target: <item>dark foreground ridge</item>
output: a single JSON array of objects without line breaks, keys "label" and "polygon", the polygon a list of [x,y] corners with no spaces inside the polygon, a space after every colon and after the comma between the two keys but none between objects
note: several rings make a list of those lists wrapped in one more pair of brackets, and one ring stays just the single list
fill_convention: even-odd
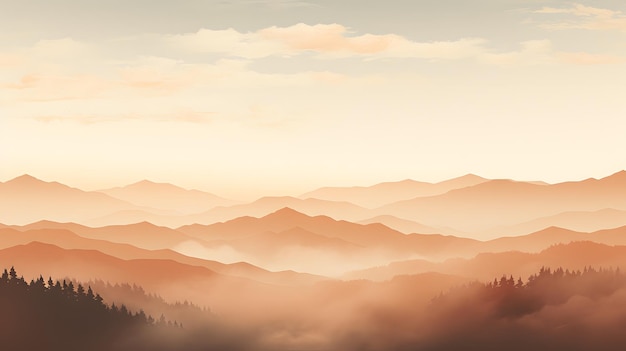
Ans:
[{"label": "dark foreground ridge", "polygon": [[[595,269],[588,267],[583,270],[572,271],[560,268],[554,270],[543,268],[524,282],[511,276],[504,276],[488,283],[475,282],[452,290],[433,299],[430,305],[422,315],[409,316],[402,314],[387,317],[385,322],[397,326],[391,331],[379,323],[367,324],[368,330],[383,331],[366,335],[352,334],[350,339],[346,338],[342,343],[349,348],[355,345],[368,345],[362,349],[371,350],[401,351],[504,350],[514,351],[537,350],[595,350],[612,351],[623,350],[626,342],[626,276],[617,269]],[[371,346],[373,341],[382,346]]]},{"label": "dark foreground ridge", "polygon": [[92,350],[100,351],[195,350],[239,349],[233,345],[228,345],[228,340],[220,340],[211,337],[212,333],[208,330],[201,336],[191,328],[186,329],[176,322],[168,321],[162,316],[157,319],[145,314],[142,309],[133,313],[124,305],[106,304],[101,296],[88,286],[86,290],[83,285],[70,281],[53,281],[50,277],[46,282],[42,276],[27,283],[12,267],[8,272],[6,268],[0,278],[0,349],[14,351],[49,350],[53,351]]}]

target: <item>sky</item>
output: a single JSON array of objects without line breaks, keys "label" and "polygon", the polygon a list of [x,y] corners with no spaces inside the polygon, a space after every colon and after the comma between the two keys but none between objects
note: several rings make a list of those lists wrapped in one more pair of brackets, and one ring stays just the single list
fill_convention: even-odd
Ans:
[{"label": "sky", "polygon": [[207,1],[95,0],[0,1],[0,182],[27,173],[47,181],[57,181],[90,190],[122,185],[146,179],[209,191],[224,196],[240,199],[269,195],[296,195],[321,186],[367,185],[410,178],[427,181],[440,181],[472,172],[488,178],[508,178],[554,182],[606,176],[626,167],[626,103],[623,97],[626,78],[626,4],[622,1],[459,0],[325,1],[270,0]]}]

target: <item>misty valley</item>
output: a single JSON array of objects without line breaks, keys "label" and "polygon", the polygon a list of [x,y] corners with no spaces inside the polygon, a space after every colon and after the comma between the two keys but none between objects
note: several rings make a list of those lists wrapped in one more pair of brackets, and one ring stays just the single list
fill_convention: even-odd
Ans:
[{"label": "misty valley", "polygon": [[626,343],[626,274],[626,171],[621,171],[599,179],[554,183],[488,179],[471,174],[437,183],[406,181],[382,183],[367,187],[327,187],[290,197],[263,197],[247,203],[169,184],[144,181],[116,188],[88,191],[26,175],[0,183],[0,341],[6,350],[336,350],[615,350]]}]

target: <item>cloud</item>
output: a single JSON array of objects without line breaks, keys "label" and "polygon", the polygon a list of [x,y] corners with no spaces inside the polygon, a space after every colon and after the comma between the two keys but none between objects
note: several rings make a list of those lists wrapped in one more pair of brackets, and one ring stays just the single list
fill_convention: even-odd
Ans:
[{"label": "cloud", "polygon": [[45,101],[68,100],[82,99],[94,97],[99,95],[110,88],[111,83],[103,78],[93,75],[69,75],[57,74],[35,73],[25,73],[16,81],[4,84],[0,84],[0,88],[4,88],[8,90],[12,90],[18,93],[17,99],[24,101]]},{"label": "cloud", "polygon": [[112,116],[112,115],[97,114],[87,115],[43,115],[32,118],[38,122],[47,123],[74,123],[84,125],[91,125],[99,123],[124,121],[129,120],[149,120],[157,122],[181,122],[203,124],[211,122],[211,116],[215,113],[209,112],[202,112],[187,110],[179,110],[181,111],[167,112],[159,114],[125,114]]},{"label": "cloud", "polygon": [[[385,74],[380,62],[371,65],[381,72],[359,75],[342,73],[343,63],[322,70],[303,70],[289,73],[256,71],[254,63],[256,59],[284,57],[307,60],[312,57],[329,62],[349,58],[367,61],[386,59],[412,59],[432,62],[453,60],[506,67],[546,65],[581,65],[622,64],[626,62],[623,57],[582,52],[562,52],[548,40],[534,40],[521,42],[518,49],[509,51],[495,50],[484,38],[464,38],[447,41],[417,42],[396,34],[358,34],[339,24],[301,24],[285,27],[274,26],[246,33],[234,29],[218,30],[203,29],[192,33],[159,37],[158,45],[166,44],[169,57],[145,56],[126,56],[115,52],[106,43],[98,47],[69,38],[38,41],[31,46],[0,53],[0,99],[15,118],[30,117],[48,123],[66,122],[88,124],[127,120],[166,121],[242,125],[277,129],[320,113],[325,109],[309,97],[315,95],[330,99],[339,106],[349,106],[351,99],[342,100],[333,92],[349,90],[354,98],[371,87],[375,90],[396,84],[396,78]],[[605,13],[585,8],[576,13],[589,13],[584,18],[615,16],[615,12]],[[197,52],[212,53],[210,62],[198,60]],[[265,67],[279,67],[281,60],[275,60]],[[139,48],[141,39],[133,39]],[[547,13],[555,9],[543,9]]]},{"label": "cloud", "polygon": [[559,8],[545,7],[534,12],[541,14],[552,14],[569,15],[573,17],[568,20],[544,24],[542,27],[553,30],[577,29],[596,30],[611,30],[626,31],[626,16],[620,11],[591,7],[580,4],[576,4],[569,8]]},{"label": "cloud", "polygon": [[240,58],[253,59],[274,56],[288,57],[310,53],[316,54],[318,58],[362,57],[369,58],[387,58],[460,59],[476,56],[483,51],[486,40],[479,38],[465,38],[454,41],[422,42],[415,42],[395,34],[377,35],[373,34],[353,35],[348,28],[338,24],[321,24],[311,25],[300,23],[289,27],[269,27],[253,32],[242,33],[233,29],[219,30],[202,29],[194,33],[166,36],[166,41],[175,47],[195,52],[218,53]]},{"label": "cloud", "polygon": [[[69,123],[83,125],[129,121],[171,122],[232,124],[277,129],[304,113],[296,103],[285,103],[282,94],[295,88],[312,91],[325,87],[349,84],[368,85],[367,78],[354,77],[326,70],[289,73],[258,72],[250,68],[251,60],[237,58],[226,58],[207,63],[162,57],[146,56],[121,60],[107,57],[97,57],[89,61],[90,65],[75,71],[60,64],[47,62],[44,47],[56,53],[68,53],[58,49],[64,46],[69,49],[75,42],[63,40],[36,44],[38,55],[27,55],[35,50],[32,46],[1,55],[9,64],[0,68],[0,99],[7,107],[6,112],[15,118],[29,118],[42,123]],[[73,66],[73,61],[67,60],[66,65]]]},{"label": "cloud", "polygon": [[[358,58],[369,60],[388,58],[405,59],[420,59],[433,61],[446,60],[473,60],[480,63],[507,66],[562,64],[588,65],[593,64],[621,63],[624,59],[607,55],[596,55],[589,53],[568,53],[555,50],[549,40],[532,40],[521,42],[519,51],[501,52],[487,46],[488,42],[485,38],[464,38],[448,41],[416,42],[396,34],[377,35],[373,34],[354,35],[348,28],[339,24],[321,24],[311,25],[300,23],[289,27],[272,26],[253,32],[242,33],[233,29],[221,30],[202,29],[197,32],[166,37],[166,42],[179,49],[195,52],[213,53],[225,55],[237,59],[251,60],[269,57],[295,57],[308,54],[320,59]],[[612,16],[615,12],[607,13],[600,9],[585,8],[578,9],[573,13],[580,14],[585,13],[589,16]],[[542,12],[551,13],[559,9],[544,8]]]},{"label": "cloud", "polygon": [[287,49],[293,52],[305,51],[322,52],[322,53],[344,51],[359,54],[367,54],[380,53],[388,48],[394,36],[390,35],[377,36],[369,34],[353,37],[347,37],[348,30],[344,26],[337,24],[324,25],[326,24],[308,25],[300,23],[289,27],[278,27],[274,26],[269,28],[263,29],[257,32],[259,39],[279,43]]},{"label": "cloud", "polygon": [[20,65],[22,61],[22,59],[19,55],[6,53],[0,53],[0,68],[7,67],[15,67]]}]

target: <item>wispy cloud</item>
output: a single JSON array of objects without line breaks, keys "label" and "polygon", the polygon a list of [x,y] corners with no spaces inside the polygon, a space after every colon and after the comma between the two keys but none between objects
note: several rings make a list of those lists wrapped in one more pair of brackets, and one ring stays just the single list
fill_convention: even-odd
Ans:
[{"label": "wispy cloud", "polygon": [[592,7],[580,4],[574,4],[573,6],[566,8],[543,7],[542,9],[533,12],[543,14],[551,14],[570,15],[570,19],[543,24],[542,27],[553,30],[577,29],[596,30],[613,30],[626,31],[626,16],[623,12],[614,10]]},{"label": "wispy cloud", "polygon": [[[447,41],[418,42],[396,34],[357,33],[339,24],[301,24],[285,27],[272,26],[252,32],[241,32],[234,29],[218,30],[204,29],[186,34],[157,36],[150,44],[159,46],[155,51],[167,48],[170,58],[138,54],[115,56],[115,52],[104,45],[98,47],[69,38],[40,41],[18,50],[0,53],[0,102],[10,108],[15,118],[30,117],[46,123],[68,122],[82,124],[90,124],[124,120],[173,121],[192,123],[209,123],[228,120],[228,123],[261,126],[276,126],[288,119],[298,120],[323,109],[313,102],[311,96],[328,96],[328,91],[352,91],[355,96],[371,88],[377,90],[397,84],[397,76],[385,75],[383,58],[422,61],[426,64],[448,61],[505,67],[622,64],[626,62],[623,57],[607,54],[562,51],[551,40],[533,40],[521,42],[516,50],[500,51],[485,38],[463,38]],[[376,70],[361,74],[344,70],[346,60],[368,61]],[[605,12],[583,8],[570,13],[582,18],[615,17],[617,12]],[[302,60],[301,70],[287,73],[280,71],[281,57]],[[311,57],[323,61],[324,70],[307,70]],[[264,72],[257,70],[256,62],[263,58],[266,65]],[[198,60],[198,52],[212,53],[207,61]],[[553,13],[564,10],[545,8],[542,12]],[[336,104],[343,104],[337,96],[332,96]],[[333,60],[342,61],[333,67]],[[407,86],[418,83],[406,81]],[[134,39],[140,47],[140,39]]]},{"label": "wispy cloud", "polygon": [[[489,46],[489,40],[482,38],[464,38],[448,41],[415,42],[397,34],[364,34],[356,35],[347,27],[337,24],[322,24],[310,25],[302,23],[287,27],[269,27],[253,32],[242,33],[234,29],[218,30],[202,29],[193,33],[166,36],[165,41],[179,50],[219,54],[237,59],[252,60],[269,57],[288,57],[293,58],[303,55],[312,55],[316,58],[326,60],[352,58],[371,60],[386,58],[407,59],[417,59],[433,61],[456,60],[472,60],[480,63],[507,66],[558,64],[593,64],[622,63],[621,58],[608,55],[596,55],[589,53],[570,53],[558,51],[549,40],[532,40],[521,42],[519,50],[503,52]],[[583,13],[607,16],[602,10],[578,9]],[[558,10],[547,8],[541,11],[548,13]]]},{"label": "wispy cloud", "polygon": [[107,122],[114,122],[132,120],[148,120],[158,122],[175,122],[198,123],[200,124],[211,123],[214,113],[210,112],[201,112],[188,110],[175,112],[169,113],[169,112],[158,114],[126,114],[113,116],[109,115],[44,115],[32,118],[38,122],[47,123],[75,123],[85,125],[89,125]]},{"label": "wispy cloud", "polygon": [[289,27],[271,27],[252,32],[241,33],[233,29],[219,30],[202,29],[194,33],[167,36],[165,40],[175,47],[188,51],[219,53],[231,56],[252,59],[273,56],[293,56],[308,53],[316,54],[318,58],[363,57],[375,58],[382,57],[440,59],[460,59],[474,56],[484,50],[485,38],[465,38],[453,41],[415,42],[395,34],[386,34],[382,35],[370,34],[355,35],[346,27],[339,24],[321,24],[311,25],[300,23]]}]

